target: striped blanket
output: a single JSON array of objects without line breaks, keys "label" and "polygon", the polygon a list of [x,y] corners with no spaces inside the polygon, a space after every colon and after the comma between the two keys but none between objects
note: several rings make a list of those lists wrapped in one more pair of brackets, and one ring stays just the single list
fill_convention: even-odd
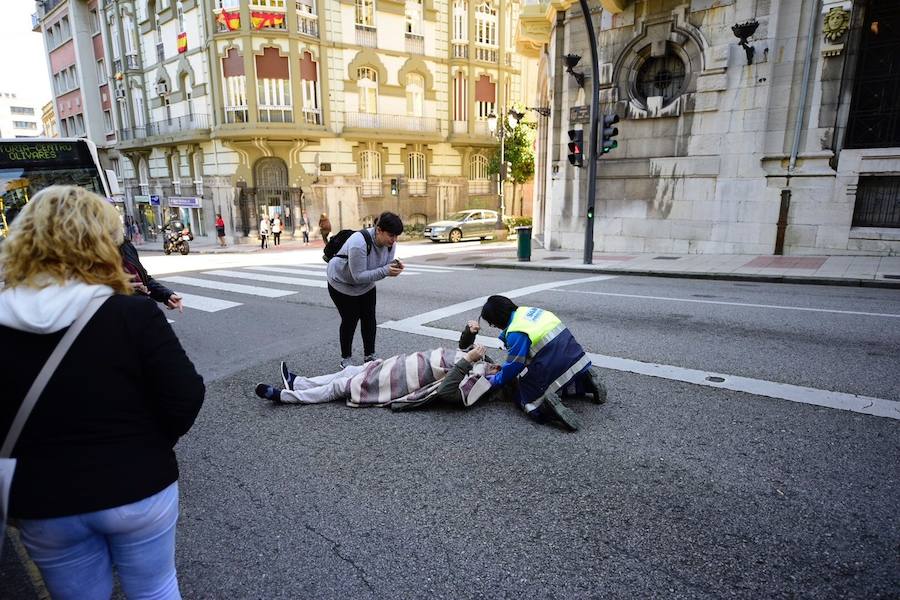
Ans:
[{"label": "striped blanket", "polygon": [[407,355],[401,354],[382,361],[373,361],[367,364],[365,370],[350,378],[347,384],[347,405],[353,407],[376,406],[385,406],[398,399],[403,398],[444,378],[456,362],[458,351],[439,348]]}]

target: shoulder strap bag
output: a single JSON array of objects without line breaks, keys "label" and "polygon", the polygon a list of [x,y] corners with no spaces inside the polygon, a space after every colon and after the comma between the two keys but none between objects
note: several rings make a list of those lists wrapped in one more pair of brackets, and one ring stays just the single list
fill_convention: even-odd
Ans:
[{"label": "shoulder strap bag", "polygon": [[0,451],[0,554],[2,554],[2,547],[5,534],[8,511],[10,489],[16,465],[16,459],[10,457],[21,433],[37,401],[62,360],[84,327],[109,296],[92,299],[82,313],[67,330],[45,363],[29,389],[14,419]]}]

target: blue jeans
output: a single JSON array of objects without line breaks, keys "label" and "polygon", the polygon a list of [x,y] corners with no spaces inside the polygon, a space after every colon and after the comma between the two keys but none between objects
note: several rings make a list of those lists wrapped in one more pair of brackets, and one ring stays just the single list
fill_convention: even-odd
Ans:
[{"label": "blue jeans", "polygon": [[178,488],[177,481],[158,493],[137,502],[99,511],[64,517],[44,519],[20,519],[19,526],[22,540],[32,559],[37,565],[53,599],[109,600],[113,587],[113,566],[117,571],[122,588],[128,598],[180,599],[175,566],[175,533],[178,516]]}]

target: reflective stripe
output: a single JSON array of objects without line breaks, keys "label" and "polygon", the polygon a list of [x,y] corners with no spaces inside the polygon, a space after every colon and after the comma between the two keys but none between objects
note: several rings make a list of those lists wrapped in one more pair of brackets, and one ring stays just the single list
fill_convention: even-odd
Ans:
[{"label": "reflective stripe", "polygon": [[529,357],[533,358],[536,354],[565,330],[566,328],[561,322],[558,325],[548,332],[539,340],[531,345],[529,349]]},{"label": "reflective stripe", "polygon": [[527,403],[524,407],[525,412],[528,413],[534,412],[539,410],[539,407],[543,404],[544,400],[544,396],[543,395],[532,403]]},{"label": "reflective stripe", "polygon": [[524,356],[512,355],[511,354],[507,356],[507,362],[512,363],[526,363],[526,357]]},{"label": "reflective stripe", "polygon": [[550,384],[545,392],[552,392],[556,393],[559,389],[579,372],[586,367],[591,364],[591,362],[587,355],[583,355],[580,359]]}]

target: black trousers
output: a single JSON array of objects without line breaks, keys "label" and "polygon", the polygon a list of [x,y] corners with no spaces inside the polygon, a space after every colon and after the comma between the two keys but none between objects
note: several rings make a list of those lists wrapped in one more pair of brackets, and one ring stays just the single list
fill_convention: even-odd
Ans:
[{"label": "black trousers", "polygon": [[273,232],[274,244],[276,246],[280,244],[280,238],[281,232]]},{"label": "black trousers", "polygon": [[360,296],[352,296],[339,292],[328,283],[329,294],[339,312],[341,319],[339,334],[342,359],[352,357],[352,344],[357,324],[361,321],[361,331],[365,357],[374,354],[375,350],[376,326],[376,287]]}]

